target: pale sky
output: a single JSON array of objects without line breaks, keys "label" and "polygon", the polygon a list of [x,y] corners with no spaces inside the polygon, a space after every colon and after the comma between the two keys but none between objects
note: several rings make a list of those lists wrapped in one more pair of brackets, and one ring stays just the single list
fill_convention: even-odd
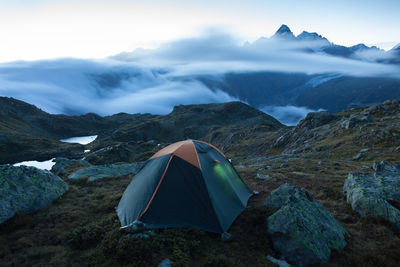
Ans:
[{"label": "pale sky", "polygon": [[101,58],[138,48],[154,48],[163,43],[181,38],[196,36],[208,28],[220,28],[233,34],[237,37],[238,42],[253,41],[261,36],[270,37],[281,24],[287,24],[297,36],[302,30],[317,32],[336,44],[353,45],[363,42],[368,45],[376,45],[384,49],[389,49],[400,42],[400,0],[337,0],[333,1],[313,0],[300,1],[296,0],[214,0],[192,1],[174,0],[149,0],[145,1],[125,0],[96,1],[92,0],[0,0],[0,62],[19,60],[33,60],[66,57],[89,58]]}]

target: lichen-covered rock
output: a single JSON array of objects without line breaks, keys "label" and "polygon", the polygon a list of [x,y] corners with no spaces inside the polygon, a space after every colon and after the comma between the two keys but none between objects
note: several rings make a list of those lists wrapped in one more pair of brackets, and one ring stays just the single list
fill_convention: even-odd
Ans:
[{"label": "lichen-covered rock", "polygon": [[119,164],[99,165],[81,169],[74,172],[68,176],[68,179],[73,180],[86,180],[90,182],[104,178],[121,175],[136,174],[141,167],[143,163],[133,163],[131,164]]},{"label": "lichen-covered rock", "polygon": [[354,210],[362,216],[379,216],[387,220],[395,226],[398,231],[400,231],[400,212],[396,207],[400,206],[400,164],[390,164],[383,161],[379,163],[374,163],[372,167],[375,171],[374,176],[370,175],[358,173],[350,173],[345,181],[343,189],[346,195],[347,202],[351,204],[353,210]]},{"label": "lichen-covered rock", "polygon": [[341,124],[343,128],[349,129],[354,128],[357,126],[363,125],[364,124],[373,122],[373,120],[371,116],[361,116],[361,117],[352,115],[348,118],[343,118]]},{"label": "lichen-covered rock", "polygon": [[272,241],[274,248],[279,251],[288,262],[300,266],[304,266],[312,264],[319,264],[327,262],[330,256],[332,249],[338,251],[344,248],[346,244],[345,237],[346,231],[320,203],[316,201],[311,193],[304,189],[299,189],[288,184],[284,184],[277,189],[273,191],[266,201],[266,206],[275,212],[267,219],[268,233]]},{"label": "lichen-covered rock", "polygon": [[325,111],[321,111],[319,112],[311,112],[307,114],[306,118],[300,121],[298,127],[301,128],[305,128],[312,129],[326,124],[335,119],[335,116]]},{"label": "lichen-covered rock", "polygon": [[2,223],[13,216],[17,213],[27,214],[48,206],[56,199],[63,195],[68,189],[68,185],[59,177],[45,170],[41,170],[34,167],[21,166],[17,167],[10,165],[0,165],[0,223]]},{"label": "lichen-covered rock", "polygon": [[56,162],[56,164],[52,166],[51,172],[52,172],[57,175],[62,175],[66,174],[66,169],[70,168],[74,168],[91,166],[91,164],[85,160],[79,159],[81,160],[62,158],[61,157],[54,160],[52,161]]}]

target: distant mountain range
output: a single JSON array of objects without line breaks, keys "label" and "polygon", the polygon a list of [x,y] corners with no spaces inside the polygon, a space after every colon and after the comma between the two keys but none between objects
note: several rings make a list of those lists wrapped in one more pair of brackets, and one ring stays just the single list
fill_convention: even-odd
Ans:
[{"label": "distant mountain range", "polygon": [[[356,59],[388,63],[398,63],[400,58],[400,43],[388,51],[383,50],[375,46],[368,46],[362,43],[348,47],[332,43],[326,38],[315,32],[304,31],[296,37],[287,25],[283,24],[270,39],[282,40],[288,42],[311,42],[307,52],[325,53],[330,55]],[[264,37],[262,37],[254,43],[262,42],[268,39]]]},{"label": "distant mountain range", "polygon": [[[370,77],[358,77],[334,72],[328,73],[312,74],[293,72],[262,71],[258,72],[233,72],[220,75],[210,75],[197,77],[210,88],[220,89],[237,98],[261,109],[265,106],[284,106],[289,105],[302,106],[314,109],[324,109],[330,112],[338,112],[348,108],[378,103],[391,99],[400,99],[400,79],[396,77],[379,77],[371,75]],[[261,37],[249,46],[261,46],[275,40],[283,43],[302,44],[298,46],[301,52],[321,54],[353,60],[390,65],[395,64],[400,64],[400,44],[387,51],[374,46],[369,47],[362,43],[348,47],[332,43],[326,38],[315,32],[304,31],[296,37],[287,25],[282,25],[271,38]]]}]

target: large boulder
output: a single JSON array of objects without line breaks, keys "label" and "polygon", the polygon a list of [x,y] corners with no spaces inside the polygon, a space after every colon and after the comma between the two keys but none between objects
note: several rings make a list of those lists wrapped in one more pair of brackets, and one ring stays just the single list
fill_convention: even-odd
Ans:
[{"label": "large boulder", "polygon": [[39,209],[44,208],[51,204],[54,200],[60,198],[68,189],[68,185],[59,177],[47,171],[38,169],[34,167],[21,166],[17,167],[10,165],[0,165],[0,223],[2,223],[13,216],[17,213],[25,214],[33,212]]},{"label": "large boulder", "polygon": [[390,164],[384,161],[378,163],[374,163],[372,167],[375,171],[374,175],[363,174],[359,173],[350,173],[344,184],[343,190],[346,194],[347,202],[351,204],[353,210],[357,212],[361,216],[378,216],[383,218],[390,222],[399,232],[400,230],[400,212],[398,208],[400,205],[400,164]]},{"label": "large boulder", "polygon": [[82,180],[86,180],[90,182],[109,177],[122,175],[135,174],[138,172],[142,165],[142,163],[133,163],[131,164],[119,164],[99,165],[81,169],[74,172],[68,176],[68,179],[76,181]]},{"label": "large boulder", "polygon": [[316,201],[311,193],[304,189],[299,189],[288,184],[284,184],[277,189],[273,191],[267,199],[266,204],[274,213],[267,218],[268,233],[272,241],[274,249],[280,252],[287,262],[299,266],[306,266],[312,264],[320,264],[328,261],[332,250],[342,250],[346,245],[345,236],[347,232],[320,203]]}]

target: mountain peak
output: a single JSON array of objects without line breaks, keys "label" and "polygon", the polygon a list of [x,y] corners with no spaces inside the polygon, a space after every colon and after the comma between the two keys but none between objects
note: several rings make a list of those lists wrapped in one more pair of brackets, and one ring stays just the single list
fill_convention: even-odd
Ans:
[{"label": "mountain peak", "polygon": [[349,50],[353,52],[360,52],[370,50],[380,51],[380,49],[378,47],[374,46],[370,46],[370,47],[362,43],[349,47]]},{"label": "mountain peak", "polygon": [[322,36],[315,32],[311,32],[303,31],[302,33],[297,36],[297,39],[304,41],[322,41],[329,42],[326,38]]},{"label": "mountain peak", "polygon": [[273,37],[276,37],[288,39],[293,39],[295,38],[294,35],[288,26],[284,24],[282,24],[278,30],[276,32]]},{"label": "mountain peak", "polygon": [[354,52],[357,51],[361,51],[369,49],[370,48],[365,45],[366,44],[361,43],[350,47],[349,48],[350,50]]},{"label": "mountain peak", "polygon": [[284,24],[283,23],[277,31],[276,34],[292,33],[290,29],[287,25]]}]

